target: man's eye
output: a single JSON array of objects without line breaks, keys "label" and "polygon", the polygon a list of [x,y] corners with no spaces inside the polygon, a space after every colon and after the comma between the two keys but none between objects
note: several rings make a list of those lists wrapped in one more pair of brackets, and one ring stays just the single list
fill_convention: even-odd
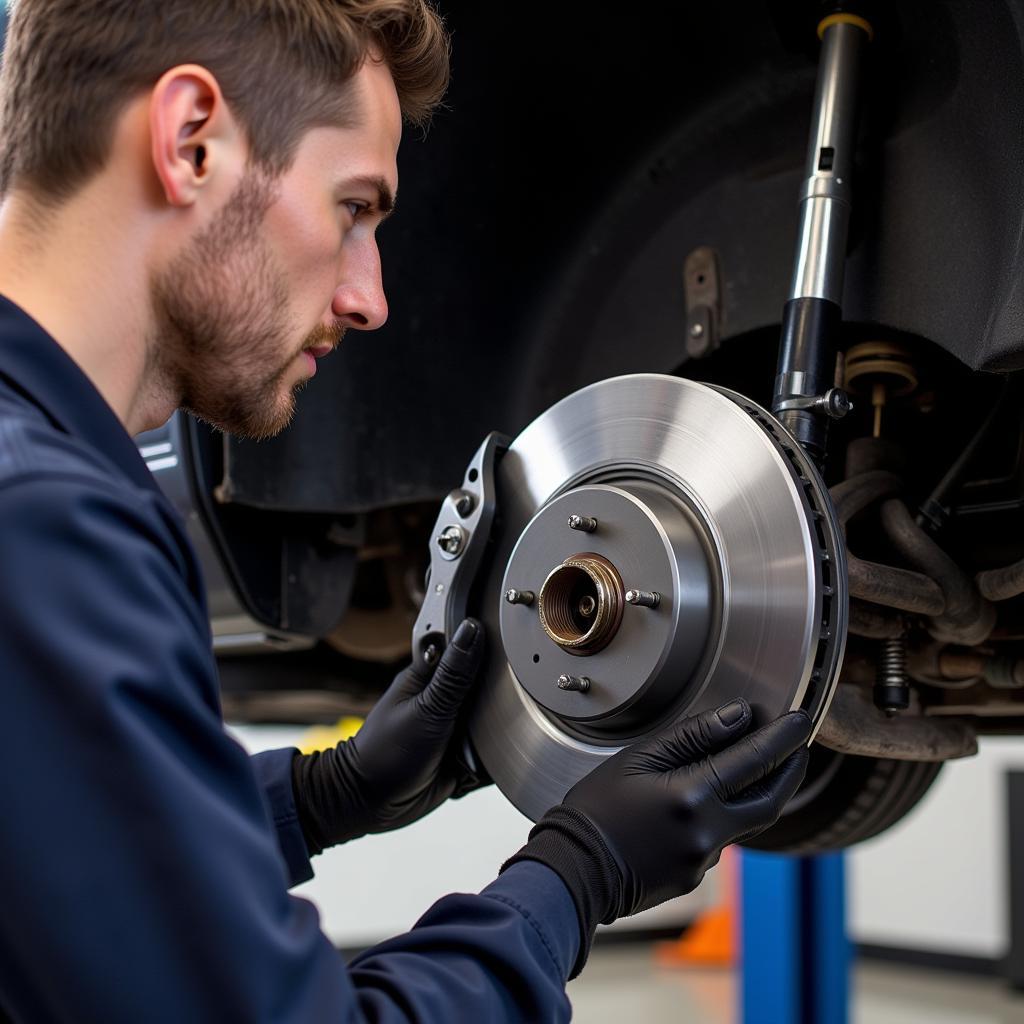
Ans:
[{"label": "man's eye", "polygon": [[359,220],[359,215],[364,212],[367,208],[366,204],[353,201],[344,201],[343,204],[351,214],[353,221]]}]

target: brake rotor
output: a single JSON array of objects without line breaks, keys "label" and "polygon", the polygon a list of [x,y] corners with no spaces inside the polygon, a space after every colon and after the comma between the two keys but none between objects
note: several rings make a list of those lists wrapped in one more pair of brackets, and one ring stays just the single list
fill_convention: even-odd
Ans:
[{"label": "brake rotor", "polygon": [[845,549],[826,489],[814,466],[774,416],[735,393],[674,377],[636,374],[585,387],[545,412],[518,436],[497,466],[499,526],[495,549],[478,591],[479,612],[487,627],[491,651],[471,723],[472,744],[487,771],[510,801],[534,821],[560,800],[571,786],[615,751],[684,717],[744,696],[761,722],[803,707],[818,727],[836,686],[845,641],[847,610]]}]

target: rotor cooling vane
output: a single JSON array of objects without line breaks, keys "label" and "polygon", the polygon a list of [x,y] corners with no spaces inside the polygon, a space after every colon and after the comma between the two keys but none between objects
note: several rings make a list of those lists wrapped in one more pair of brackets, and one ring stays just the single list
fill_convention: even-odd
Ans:
[{"label": "rotor cooling vane", "polygon": [[[743,696],[763,722],[801,707],[819,724],[836,687],[845,639],[847,607],[844,545],[824,486],[813,464],[773,416],[737,394],[671,376],[637,375],[602,381],[565,398],[528,426],[499,461],[489,457],[486,443],[469,470],[466,487],[482,487],[477,513],[497,508],[491,548],[474,569],[468,610],[486,622],[490,654],[470,725],[472,746],[489,775],[520,811],[535,819],[560,800],[572,785],[617,749],[678,719]],[[430,661],[431,636],[422,619],[454,625],[453,603],[462,606],[471,581],[453,578],[451,562],[434,557],[432,583],[414,640],[420,655]],[[479,469],[494,465],[492,495]],[[440,540],[448,527],[445,508],[438,522]]]}]

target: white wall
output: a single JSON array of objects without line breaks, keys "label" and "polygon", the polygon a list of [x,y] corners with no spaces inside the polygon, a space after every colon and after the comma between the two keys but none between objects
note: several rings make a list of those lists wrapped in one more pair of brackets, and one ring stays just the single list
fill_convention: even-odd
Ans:
[{"label": "white wall", "polygon": [[1024,767],[1024,738],[991,738],[982,740],[978,757],[947,764],[919,807],[893,829],[849,853],[851,931],[856,941],[932,951],[998,957],[1006,952],[1009,938],[1004,904],[1007,890],[1005,770]]}]

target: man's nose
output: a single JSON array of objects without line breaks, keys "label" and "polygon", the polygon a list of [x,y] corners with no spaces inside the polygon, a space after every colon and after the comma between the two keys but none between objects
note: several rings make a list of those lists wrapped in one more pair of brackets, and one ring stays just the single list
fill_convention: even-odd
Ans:
[{"label": "man's nose", "polygon": [[362,330],[373,330],[383,326],[387,319],[389,310],[383,286],[379,250],[373,245],[351,254],[343,269],[342,282],[335,291],[332,303],[332,312],[346,326]]}]

